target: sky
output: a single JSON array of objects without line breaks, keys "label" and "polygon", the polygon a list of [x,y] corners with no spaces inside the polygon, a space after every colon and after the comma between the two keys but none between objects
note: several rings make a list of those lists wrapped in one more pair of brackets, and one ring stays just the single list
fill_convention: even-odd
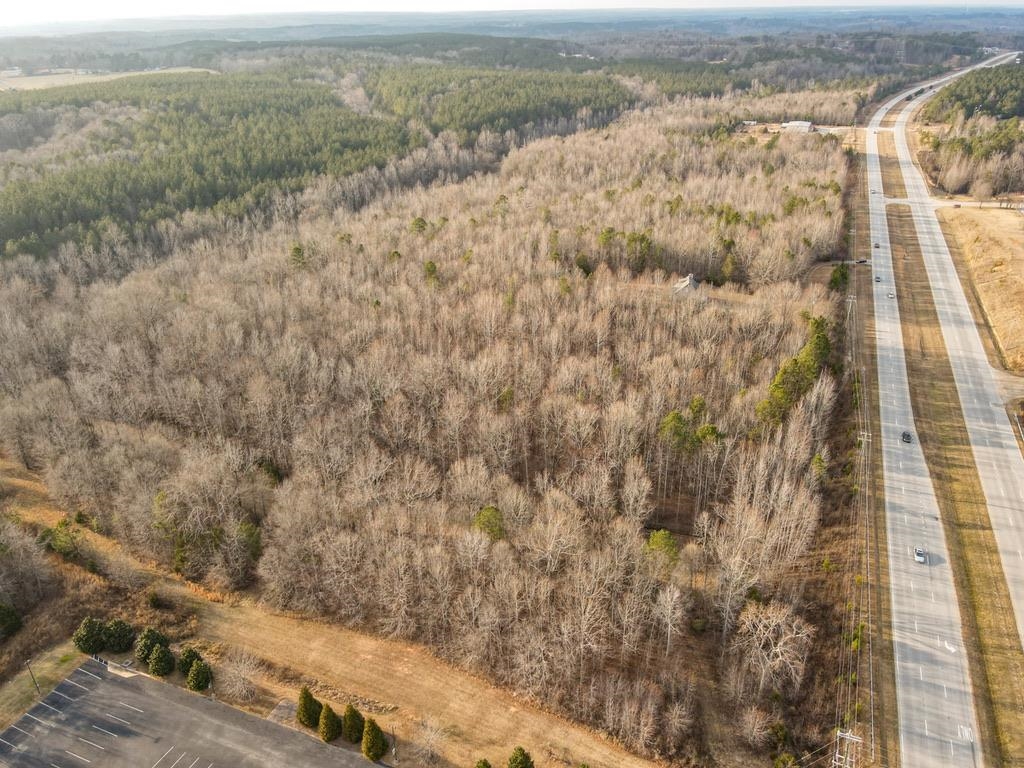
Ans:
[{"label": "sky", "polygon": [[[98,20],[271,13],[280,12],[434,12],[563,9],[578,10],[592,8],[610,9],[621,8],[699,8],[707,10],[731,7],[745,7],[844,6],[941,5],[976,7],[982,4],[974,0],[880,0],[707,0],[701,2],[690,0],[545,0],[400,0],[357,1],[347,0],[142,0],[9,0],[0,12],[0,27]],[[1020,5],[1009,0],[986,0],[983,5]]]}]

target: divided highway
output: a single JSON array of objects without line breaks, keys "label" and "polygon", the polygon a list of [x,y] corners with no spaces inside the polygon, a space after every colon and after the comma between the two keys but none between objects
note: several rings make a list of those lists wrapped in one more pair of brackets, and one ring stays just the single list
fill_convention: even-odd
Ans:
[{"label": "divided highway", "polygon": [[[883,119],[914,92],[909,90],[891,99],[876,112],[868,127],[866,144],[871,242],[878,246],[872,249],[873,291],[883,468],[901,764],[905,768],[980,768],[985,762],[975,738],[977,723],[955,587],[935,492],[915,428],[892,261],[878,144]],[[924,189],[925,199],[914,207],[915,222],[922,217],[922,206],[927,206],[927,215],[935,220]],[[966,324],[961,317],[951,319],[974,331],[967,302]],[[935,87],[963,74],[959,72],[931,82]],[[918,562],[914,552],[917,547],[926,549],[925,562]],[[922,240],[922,249],[932,248],[931,240]],[[957,280],[946,250],[953,283]]]}]

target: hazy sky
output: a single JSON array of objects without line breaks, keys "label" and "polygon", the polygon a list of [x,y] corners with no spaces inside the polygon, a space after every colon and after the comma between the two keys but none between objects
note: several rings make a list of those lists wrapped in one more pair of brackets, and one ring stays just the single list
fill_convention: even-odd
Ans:
[{"label": "hazy sky", "polygon": [[[323,12],[412,11],[427,12],[503,10],[614,8],[702,8],[796,6],[842,6],[945,5],[975,7],[982,4],[972,0],[950,0],[946,2],[931,0],[847,0],[841,3],[834,0],[737,0],[694,2],[683,0],[502,0],[381,0],[376,2],[339,0],[141,0],[8,0],[0,14],[0,27],[73,21],[203,15],[223,15],[282,12]],[[986,0],[983,5],[1020,5],[1010,0]]]}]

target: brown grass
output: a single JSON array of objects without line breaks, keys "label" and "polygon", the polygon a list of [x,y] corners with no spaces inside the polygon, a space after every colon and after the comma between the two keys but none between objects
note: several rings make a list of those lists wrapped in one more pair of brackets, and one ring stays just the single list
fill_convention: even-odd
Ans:
[{"label": "brown grass", "polygon": [[894,133],[890,131],[878,133],[878,149],[881,161],[881,168],[883,180],[883,189],[886,196],[892,198],[906,198],[906,190],[896,155]]},{"label": "brown grass", "polygon": [[961,264],[965,265],[970,276],[969,284],[978,300],[984,320],[990,328],[1003,364],[1010,370],[1024,373],[1024,216],[1017,211],[999,208],[994,205],[983,208],[943,208],[938,211],[948,241],[959,253]]},{"label": "brown grass", "polygon": [[21,91],[36,90],[89,83],[104,82],[134,76],[160,74],[175,74],[189,72],[212,72],[212,70],[188,67],[176,67],[155,71],[139,71],[97,74],[74,74],[68,73],[0,78],[0,91],[5,90]]},{"label": "brown grass", "polygon": [[1016,631],[1008,591],[979,480],[921,254],[918,248],[908,207],[892,206],[889,210],[889,224],[893,242],[893,264],[900,287],[899,298],[910,381],[917,383],[911,392],[921,442],[935,486],[956,585],[979,722],[979,739],[990,766],[1024,766],[1024,660]]}]

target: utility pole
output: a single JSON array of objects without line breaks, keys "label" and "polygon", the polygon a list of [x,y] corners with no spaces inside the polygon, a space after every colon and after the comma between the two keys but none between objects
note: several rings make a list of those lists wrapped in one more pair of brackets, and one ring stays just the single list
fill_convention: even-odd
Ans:
[{"label": "utility pole", "polygon": [[863,740],[859,737],[848,731],[838,730],[836,734],[835,750],[831,764],[831,768],[856,768],[857,762],[857,753],[859,746]]},{"label": "utility pole", "polygon": [[37,693],[40,697],[42,696],[40,688],[32,670],[31,671],[30,660],[26,659],[25,664],[30,674],[32,681],[35,686]]}]

